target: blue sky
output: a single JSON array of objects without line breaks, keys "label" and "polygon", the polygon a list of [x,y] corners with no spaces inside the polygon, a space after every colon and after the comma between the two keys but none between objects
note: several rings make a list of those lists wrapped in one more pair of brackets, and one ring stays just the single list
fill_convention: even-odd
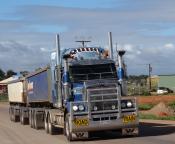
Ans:
[{"label": "blue sky", "polygon": [[92,42],[90,45],[100,46],[108,48],[108,41],[107,34],[109,30],[113,33],[113,42],[118,44],[118,48],[127,50],[125,60],[128,66],[128,74],[147,74],[147,64],[151,62],[153,69],[153,74],[175,74],[175,68],[171,66],[175,64],[175,63],[172,59],[175,55],[175,17],[174,0],[105,0],[90,0],[86,1],[80,0],[32,0],[28,1],[22,0],[14,0],[10,1],[4,0],[0,0],[0,50],[0,68],[5,70],[12,69],[16,71],[27,70],[32,70],[38,67],[41,67],[49,63],[49,57],[50,53],[55,47],[55,34],[60,32],[61,38],[61,43],[62,49],[69,47],[76,47],[77,45],[74,41],[78,38],[84,37],[85,39],[91,37]]}]

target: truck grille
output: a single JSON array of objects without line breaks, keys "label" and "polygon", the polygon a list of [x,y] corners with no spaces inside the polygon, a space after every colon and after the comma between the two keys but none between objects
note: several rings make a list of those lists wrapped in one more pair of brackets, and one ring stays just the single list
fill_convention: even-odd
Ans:
[{"label": "truck grille", "polygon": [[92,113],[102,112],[105,113],[103,112],[117,111],[118,107],[118,101],[117,97],[118,95],[118,91],[116,85],[111,85],[105,86],[107,85],[101,85],[103,86],[94,87],[87,90],[89,100],[90,104],[90,109]]}]

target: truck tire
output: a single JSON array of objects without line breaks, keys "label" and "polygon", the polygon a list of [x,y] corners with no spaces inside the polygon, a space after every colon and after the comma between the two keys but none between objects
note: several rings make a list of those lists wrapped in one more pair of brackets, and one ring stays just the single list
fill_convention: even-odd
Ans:
[{"label": "truck tire", "polygon": [[19,122],[19,116],[14,115],[14,122]]},{"label": "truck tire", "polygon": [[32,111],[32,128],[36,129],[35,128],[34,121],[34,111]]},{"label": "truck tire", "polygon": [[[15,121],[16,122],[20,122],[20,110],[18,109],[14,109]],[[17,113],[17,111],[18,111],[18,112]]]},{"label": "truck tire", "polygon": [[11,108],[11,120],[14,122],[18,122],[19,120],[19,116],[16,116],[15,114],[15,110],[12,106]]},{"label": "truck tire", "polygon": [[39,129],[39,125],[38,116],[36,111],[35,110],[33,115],[34,117],[33,118],[34,128],[38,130]]},{"label": "truck tire", "polygon": [[52,124],[51,120],[51,116],[49,114],[48,119],[48,128],[49,134],[54,135],[55,133],[55,129],[56,129],[54,125]]},{"label": "truck tire", "polygon": [[48,119],[47,114],[45,114],[44,119],[44,126],[46,133],[49,133],[48,123]]},{"label": "truck tire", "polygon": [[23,126],[24,124],[24,119],[23,110],[21,108],[20,115],[20,122]]},{"label": "truck tire", "polygon": [[26,125],[29,124],[29,119],[30,118],[26,117],[27,113],[27,111],[23,109],[21,109],[20,114],[20,121],[22,125]]},{"label": "truck tire", "polygon": [[18,115],[16,115],[16,110],[14,108],[14,113],[13,114],[14,118],[14,122],[19,122],[20,120],[20,116]]},{"label": "truck tire", "polygon": [[30,118],[29,116],[30,120],[30,127],[33,128],[34,128],[34,120],[33,111],[31,109],[30,114]]},{"label": "truck tire", "polygon": [[29,110],[29,123],[30,127],[32,127],[32,123],[31,116],[31,110]]},{"label": "truck tire", "polygon": [[9,113],[10,121],[13,121],[12,113],[11,106],[9,109]]},{"label": "truck tire", "polygon": [[73,140],[72,133],[71,131],[70,133],[70,125],[69,121],[70,117],[67,113],[65,121],[65,128],[64,126],[65,130],[64,130],[66,134],[66,136],[68,141],[72,141]]},{"label": "truck tire", "polygon": [[20,113],[20,121],[22,125],[28,124],[28,118],[24,117],[24,113],[25,113],[23,108],[21,108]]}]

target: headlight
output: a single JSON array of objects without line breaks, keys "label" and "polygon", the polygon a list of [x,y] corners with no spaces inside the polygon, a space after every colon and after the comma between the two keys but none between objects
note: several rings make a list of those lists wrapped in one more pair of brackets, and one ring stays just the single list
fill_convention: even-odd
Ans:
[{"label": "headlight", "polygon": [[116,106],[114,105],[112,105],[111,109],[112,107],[112,110],[116,109]]},{"label": "headlight", "polygon": [[127,103],[127,107],[130,107],[128,108],[132,107],[132,102],[128,101]]},{"label": "headlight", "polygon": [[74,111],[77,111],[78,110],[78,106],[75,105],[72,107]]},{"label": "headlight", "polygon": [[121,105],[122,108],[126,108],[126,103],[124,102],[122,102]]},{"label": "headlight", "polygon": [[79,105],[78,108],[81,112],[82,111],[86,108],[82,105]]},{"label": "headlight", "polygon": [[99,110],[98,109],[97,106],[94,106],[93,109],[95,111]]}]

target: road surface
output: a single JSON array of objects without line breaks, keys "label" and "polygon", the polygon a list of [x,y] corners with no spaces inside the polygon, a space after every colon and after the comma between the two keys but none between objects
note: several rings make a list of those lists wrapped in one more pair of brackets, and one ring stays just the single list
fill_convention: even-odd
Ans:
[{"label": "road surface", "polygon": [[[98,135],[94,138],[89,140],[84,140],[72,142],[70,143],[77,144],[82,144],[80,143],[87,144],[175,144],[175,122],[150,121],[145,121],[147,122],[141,122],[140,127],[140,136],[138,137],[122,137],[118,134],[115,132],[104,132],[100,135]],[[65,144],[69,143],[66,139],[62,134],[50,135],[46,134],[44,130],[36,130],[31,128],[27,125],[23,126],[18,123],[11,122],[9,119],[8,112],[8,106],[9,105],[0,103],[0,144]],[[156,122],[157,124],[154,123]]]}]

